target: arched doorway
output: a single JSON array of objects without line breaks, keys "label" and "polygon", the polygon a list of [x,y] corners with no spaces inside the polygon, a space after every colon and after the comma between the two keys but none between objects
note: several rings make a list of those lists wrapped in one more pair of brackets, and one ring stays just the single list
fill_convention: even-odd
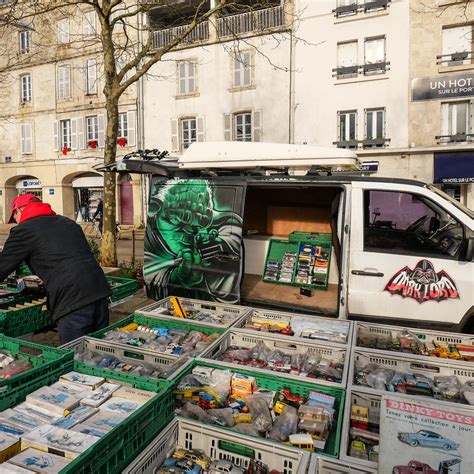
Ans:
[{"label": "arched doorway", "polygon": [[128,225],[133,225],[134,221],[133,193],[133,191],[130,174],[127,174],[121,177],[119,185],[120,193],[120,220],[121,224]]},{"label": "arched doorway", "polygon": [[86,173],[76,177],[72,181],[72,186],[74,194],[74,215],[76,219],[85,222],[90,221],[94,216],[99,200],[103,198],[103,192],[104,180],[102,175],[91,173]]}]

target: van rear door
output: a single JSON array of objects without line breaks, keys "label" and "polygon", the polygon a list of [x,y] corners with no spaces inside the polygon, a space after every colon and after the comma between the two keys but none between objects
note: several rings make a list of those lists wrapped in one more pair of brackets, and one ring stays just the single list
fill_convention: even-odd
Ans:
[{"label": "van rear door", "polygon": [[240,300],[240,284],[242,277],[242,220],[246,186],[245,182],[227,179],[164,179],[156,176],[151,184],[145,241],[144,275],[148,296],[158,299],[171,295],[190,297],[213,301],[234,303]]},{"label": "van rear door", "polygon": [[419,325],[453,326],[460,323],[473,307],[473,281],[474,263],[465,261],[466,233],[471,228],[466,225],[468,218],[462,221],[457,209],[451,204],[425,187],[403,183],[359,182],[353,181],[350,241],[350,259],[348,297],[349,317],[359,319],[379,319],[406,320]]}]

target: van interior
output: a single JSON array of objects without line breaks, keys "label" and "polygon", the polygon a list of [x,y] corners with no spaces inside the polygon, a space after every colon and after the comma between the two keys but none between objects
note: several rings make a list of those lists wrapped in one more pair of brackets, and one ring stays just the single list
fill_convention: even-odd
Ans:
[{"label": "van interior", "polygon": [[[244,275],[241,287],[241,298],[243,303],[296,311],[337,316],[338,300],[340,252],[341,205],[342,188],[318,185],[288,185],[249,183],[247,189],[244,216],[243,240],[244,244]],[[279,283],[263,281],[262,276],[265,270],[265,263],[271,239],[287,240],[290,233],[295,232],[323,233],[330,234],[332,238],[332,247],[327,290],[313,288],[311,296],[300,295],[300,287]]]}]

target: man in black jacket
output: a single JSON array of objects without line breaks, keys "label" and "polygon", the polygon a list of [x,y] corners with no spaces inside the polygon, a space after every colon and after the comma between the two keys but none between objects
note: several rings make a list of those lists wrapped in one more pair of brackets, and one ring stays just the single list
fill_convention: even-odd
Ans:
[{"label": "man in black jacket", "polygon": [[9,223],[17,222],[17,226],[13,227],[0,255],[0,281],[2,281],[24,261],[36,275],[42,279],[46,287],[48,298],[48,308],[53,319],[58,325],[61,345],[89,333],[106,327],[109,321],[108,306],[108,298],[112,293],[102,270],[95,260],[80,226],[70,219],[55,214],[50,205],[42,202],[32,194],[18,196],[12,203],[12,213]]}]

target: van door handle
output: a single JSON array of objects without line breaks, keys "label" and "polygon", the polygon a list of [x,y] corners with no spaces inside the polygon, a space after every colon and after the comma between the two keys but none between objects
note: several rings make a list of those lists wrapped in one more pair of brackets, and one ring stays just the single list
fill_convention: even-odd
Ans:
[{"label": "van door handle", "polygon": [[354,275],[362,276],[379,277],[384,277],[384,273],[376,271],[372,272],[363,270],[353,270],[350,272]]}]

